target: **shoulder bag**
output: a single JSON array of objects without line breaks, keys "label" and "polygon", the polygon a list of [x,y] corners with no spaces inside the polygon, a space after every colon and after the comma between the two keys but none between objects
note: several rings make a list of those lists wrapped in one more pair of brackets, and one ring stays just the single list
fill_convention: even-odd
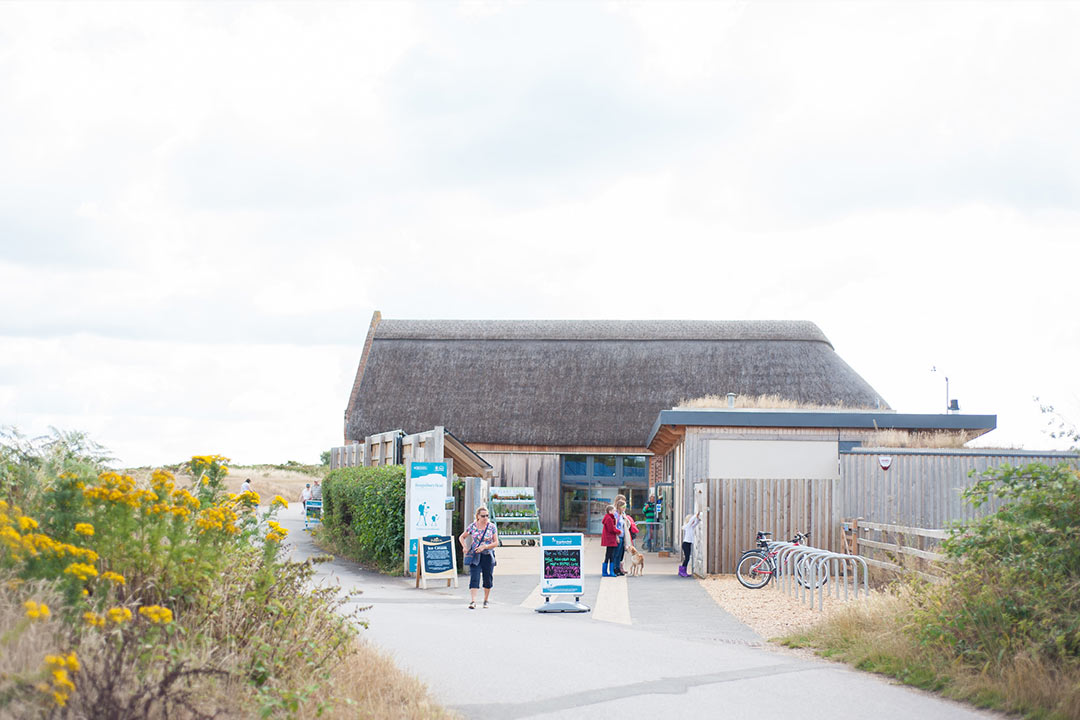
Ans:
[{"label": "shoulder bag", "polygon": [[480,553],[475,552],[475,550],[482,542],[486,538],[487,532],[487,528],[486,528],[480,539],[475,540],[472,546],[468,552],[463,555],[463,565],[470,565],[468,566],[479,564],[480,560]]}]

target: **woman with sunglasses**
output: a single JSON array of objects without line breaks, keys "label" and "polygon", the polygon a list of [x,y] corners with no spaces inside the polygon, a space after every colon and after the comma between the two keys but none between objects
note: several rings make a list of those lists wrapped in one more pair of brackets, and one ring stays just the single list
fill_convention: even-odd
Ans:
[{"label": "woman with sunglasses", "polygon": [[489,521],[489,511],[484,505],[476,509],[475,522],[469,525],[459,537],[467,562],[470,555],[472,560],[470,564],[470,593],[471,601],[467,608],[475,609],[478,589],[480,588],[482,577],[484,592],[483,609],[489,608],[489,598],[493,582],[493,569],[495,562],[493,550],[499,545],[496,523]]}]

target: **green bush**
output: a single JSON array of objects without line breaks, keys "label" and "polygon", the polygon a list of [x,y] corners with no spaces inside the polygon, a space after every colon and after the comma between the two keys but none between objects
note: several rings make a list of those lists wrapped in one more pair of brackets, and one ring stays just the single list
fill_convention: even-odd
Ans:
[{"label": "green bush", "polygon": [[980,668],[1024,653],[1052,663],[1080,665],[1080,476],[1065,464],[1053,468],[1039,463],[1017,468],[1005,466],[987,471],[963,497],[976,508],[995,496],[1008,503],[991,516],[970,523],[943,543],[943,552],[959,561],[949,584],[927,589],[917,617],[918,637],[923,643],[944,645],[966,664]]},{"label": "green bush", "polygon": [[405,494],[405,471],[403,466],[344,467],[328,474],[323,491],[323,525],[332,542],[343,552],[360,563],[388,572],[400,571],[403,565]]}]

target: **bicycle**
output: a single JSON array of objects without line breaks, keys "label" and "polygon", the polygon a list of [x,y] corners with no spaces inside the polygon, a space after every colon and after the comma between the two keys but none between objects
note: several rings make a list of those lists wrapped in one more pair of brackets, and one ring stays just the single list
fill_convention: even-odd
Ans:
[{"label": "bicycle", "polygon": [[[742,554],[736,566],[736,577],[743,586],[752,589],[763,588],[772,578],[782,575],[782,568],[776,564],[777,550],[770,550],[768,538],[772,533],[764,531],[757,531],[757,547]],[[809,587],[808,574],[808,561],[803,559],[795,567],[795,577],[797,582],[804,587]],[[800,545],[809,540],[809,532],[805,533],[796,533],[790,542],[795,545]],[[818,586],[827,581],[827,576],[818,580],[816,584]]]}]

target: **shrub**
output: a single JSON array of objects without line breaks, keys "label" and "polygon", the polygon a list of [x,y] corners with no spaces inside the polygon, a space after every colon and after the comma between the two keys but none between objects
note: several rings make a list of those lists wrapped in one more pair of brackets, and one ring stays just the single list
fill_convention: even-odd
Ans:
[{"label": "shrub", "polygon": [[994,496],[1008,501],[998,512],[954,532],[941,546],[946,554],[961,561],[948,586],[928,588],[917,615],[918,637],[924,643],[942,643],[966,662],[978,668],[1024,652],[1052,662],[1063,662],[1080,666],[1080,504],[1080,476],[1065,464],[1052,468],[1038,463],[1019,468],[1005,466],[987,471],[975,485],[963,493],[966,500],[977,508]]},{"label": "shrub", "polygon": [[147,487],[117,472],[35,459],[28,464],[10,454],[6,472],[17,471],[33,491],[20,494],[33,504],[24,506],[0,498],[0,617],[5,623],[0,646],[0,715],[9,709],[21,715],[139,718],[158,715],[200,717],[241,714],[244,705],[258,707],[264,715],[291,714],[310,699],[323,696],[333,667],[355,651],[356,619],[336,612],[344,600],[333,590],[310,589],[312,563],[283,562],[279,545],[287,532],[271,518],[281,500],[263,513],[255,493],[229,494],[224,491],[227,459],[219,456],[192,457],[193,487],[178,487],[171,473],[155,470]]},{"label": "shrub", "polygon": [[910,577],[889,588],[889,602],[858,606],[784,642],[796,646],[811,645],[823,653],[867,669],[888,674],[904,682],[986,706],[1018,712],[1032,718],[1074,720],[1080,717],[1080,546],[1080,475],[1071,467],[1033,464],[1018,468],[1006,466],[989,470],[964,495],[966,501],[978,507],[994,496],[1008,501],[997,513],[956,529],[941,549],[955,560],[953,572],[941,583],[930,586]]},{"label": "shrub", "polygon": [[344,467],[331,472],[324,483],[323,496],[323,525],[332,542],[344,553],[358,562],[389,572],[400,571],[403,561],[405,496],[405,471],[403,466]]}]

